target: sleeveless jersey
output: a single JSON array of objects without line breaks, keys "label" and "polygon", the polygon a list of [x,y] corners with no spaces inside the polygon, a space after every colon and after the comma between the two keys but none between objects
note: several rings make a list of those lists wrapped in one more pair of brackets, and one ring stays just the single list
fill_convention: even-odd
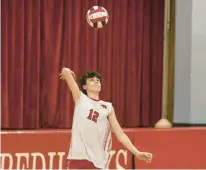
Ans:
[{"label": "sleeveless jersey", "polygon": [[111,151],[112,141],[111,130],[109,122],[107,118],[112,109],[112,104],[108,102],[105,102],[101,100],[97,101],[91,99],[81,92],[80,98],[78,102],[75,107],[74,115],[73,116],[72,133],[70,146],[69,153],[67,159],[82,160],[86,160],[90,161],[98,168],[105,169],[108,160],[110,149]]}]

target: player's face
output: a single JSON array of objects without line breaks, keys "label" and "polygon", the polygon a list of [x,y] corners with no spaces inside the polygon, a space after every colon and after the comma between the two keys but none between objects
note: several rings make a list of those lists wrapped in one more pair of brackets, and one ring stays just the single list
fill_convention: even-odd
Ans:
[{"label": "player's face", "polygon": [[96,77],[92,77],[94,78],[88,78],[86,81],[86,85],[84,87],[86,91],[95,92],[100,92],[101,90],[101,84],[100,80]]}]

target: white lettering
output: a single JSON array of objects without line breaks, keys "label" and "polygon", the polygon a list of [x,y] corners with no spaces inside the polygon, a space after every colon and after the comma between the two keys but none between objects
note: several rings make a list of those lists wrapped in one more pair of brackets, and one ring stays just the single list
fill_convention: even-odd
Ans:
[{"label": "white lettering", "polygon": [[126,168],[123,168],[120,164],[119,159],[120,161],[119,157],[121,153],[124,157],[124,164],[127,165],[127,150],[121,150],[123,149],[119,150],[117,153],[116,160],[116,168],[118,169],[122,169],[122,170]]},{"label": "white lettering", "polygon": [[127,165],[128,160],[127,157],[128,156],[127,153],[128,153],[127,150],[120,149],[119,151],[112,150],[110,151],[110,155],[107,165],[106,170],[109,170],[110,164],[110,163],[114,161],[112,161],[113,157],[117,156],[116,157],[115,162],[116,169],[120,169],[122,170],[126,168],[122,167],[122,165],[120,165],[120,155],[123,155],[124,159],[124,165]]},{"label": "white lettering", "polygon": [[13,159],[11,154],[7,153],[0,153],[1,163],[1,169],[2,169],[6,168],[4,167],[5,163],[5,159],[6,157],[9,158],[9,168],[7,169],[13,169]]},{"label": "white lettering", "polygon": [[[21,157],[25,157],[26,159],[26,168],[30,168],[28,167],[29,165],[29,153],[18,153],[14,154],[17,156],[17,163],[16,167],[18,170],[22,168],[20,167],[21,165]],[[22,169],[23,170],[25,169],[25,165],[23,162]]]},{"label": "white lettering", "polygon": [[59,158],[59,169],[61,170],[62,168],[63,161],[63,157],[65,154],[65,152],[58,152]]},{"label": "white lettering", "polygon": [[49,169],[52,170],[53,168],[53,161],[54,157],[56,154],[56,152],[49,152],[48,154],[50,158],[49,161],[50,159],[49,164]]},{"label": "white lettering", "polygon": [[109,166],[112,159],[116,152],[115,150],[112,150],[111,149],[109,158],[106,169],[109,170]]},{"label": "white lettering", "polygon": [[[64,166],[63,165],[67,163],[62,161],[66,160],[65,159],[65,152],[48,152],[48,153],[44,155],[43,153],[35,152],[33,153],[14,153],[13,155],[8,153],[0,153],[0,169],[20,169],[18,170],[31,169],[36,170],[37,168],[42,169],[50,169],[48,170],[57,169],[62,170]],[[123,170],[126,164],[127,166],[128,162],[128,151],[126,150],[121,149],[119,150],[111,150],[106,169],[109,170],[110,167],[111,169],[111,162],[113,166],[115,162],[115,166],[114,168]],[[125,159],[123,161],[119,161],[123,159],[121,158]],[[45,157],[48,155],[48,158]],[[55,160],[55,164],[54,166],[54,162]]]},{"label": "white lettering", "polygon": [[42,168],[40,169],[45,169],[46,170],[46,161],[44,155],[41,153],[32,153],[31,156],[33,156],[33,170],[37,169],[36,168],[36,163],[37,157],[40,157],[42,161]]}]

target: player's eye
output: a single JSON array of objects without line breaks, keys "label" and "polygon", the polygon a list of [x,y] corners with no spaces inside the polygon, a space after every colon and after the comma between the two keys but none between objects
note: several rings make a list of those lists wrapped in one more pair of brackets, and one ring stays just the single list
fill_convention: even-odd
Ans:
[{"label": "player's eye", "polygon": [[90,81],[94,81],[94,79],[92,78],[90,79],[88,80]]},{"label": "player's eye", "polygon": [[94,82],[95,81],[100,82],[100,79],[90,78],[89,81],[93,81]]}]

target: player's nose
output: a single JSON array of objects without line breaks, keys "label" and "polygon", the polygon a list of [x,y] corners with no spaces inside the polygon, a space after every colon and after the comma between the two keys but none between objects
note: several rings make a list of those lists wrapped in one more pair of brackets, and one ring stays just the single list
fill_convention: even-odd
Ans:
[{"label": "player's nose", "polygon": [[99,84],[99,81],[97,80],[95,80],[95,85]]}]

